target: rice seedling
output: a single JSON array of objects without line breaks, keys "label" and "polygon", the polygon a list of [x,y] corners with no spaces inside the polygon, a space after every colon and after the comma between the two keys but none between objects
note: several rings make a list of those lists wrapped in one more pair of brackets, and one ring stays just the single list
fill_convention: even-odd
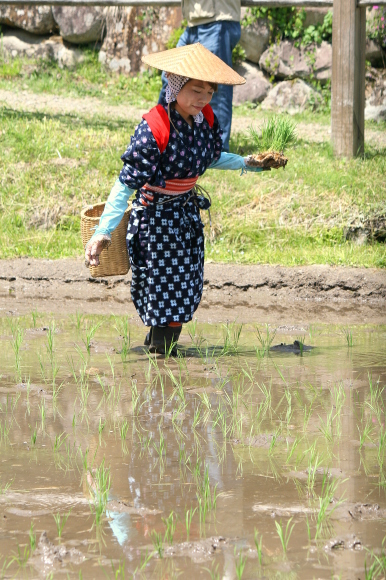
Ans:
[{"label": "rice seedling", "polygon": [[254,532],[254,541],[258,556],[258,560],[261,567],[262,564],[262,542],[263,538],[262,533],[259,538],[259,534],[258,531],[255,527]]},{"label": "rice seedling", "polygon": [[122,362],[126,362],[127,357],[131,349],[131,338],[129,324],[129,316],[122,319],[115,317],[116,323],[115,328],[119,334],[121,339],[121,347],[119,353],[121,357]]},{"label": "rice seedling", "polygon": [[38,313],[37,310],[33,310],[32,309],[31,314],[32,319],[33,327],[36,328],[36,322],[38,317]]},{"label": "rice seedling", "polygon": [[345,338],[348,347],[352,347],[353,345],[353,334],[352,330],[348,327],[344,327],[346,328],[342,328],[341,331]]},{"label": "rice seedling", "polygon": [[271,151],[283,153],[286,149],[295,143],[297,139],[296,125],[288,116],[282,115],[274,115],[262,124],[259,132],[251,126],[250,129],[250,136],[253,144],[258,152],[267,152]]},{"label": "rice seedling", "polygon": [[68,513],[63,515],[63,517],[60,513],[56,514],[52,514],[55,521],[57,530],[58,540],[59,538],[59,544],[61,541],[62,533],[65,525],[71,512],[71,509]]},{"label": "rice seedling", "polygon": [[78,333],[80,331],[83,323],[84,318],[84,314],[78,311],[76,311],[75,315],[71,315],[70,318],[72,321]]},{"label": "rice seedling", "polygon": [[11,423],[5,419],[3,423],[0,420],[0,440],[3,444],[10,440],[9,439],[9,434],[11,429],[12,423]]},{"label": "rice seedling", "polygon": [[209,574],[211,578],[211,580],[220,580],[219,565],[218,563],[212,562],[212,567],[211,569],[207,568],[204,568]]},{"label": "rice seedling", "polygon": [[157,454],[160,461],[163,461],[164,457],[164,454],[166,457],[167,444],[163,434],[163,432],[161,428],[159,428],[159,433],[160,437],[158,446],[154,441],[153,445],[153,449],[154,448]]},{"label": "rice seedling", "polygon": [[333,428],[333,413],[334,413],[333,409],[331,409],[327,416],[325,421],[319,416],[320,421],[320,425],[319,430],[323,435],[328,442],[330,443],[332,442],[334,437]]},{"label": "rice seedling", "polygon": [[196,494],[199,504],[200,518],[205,524],[205,519],[206,515],[209,511],[216,510],[217,496],[217,483],[212,489],[210,483],[209,468],[205,466],[204,475],[202,479],[199,471],[197,478],[197,490]]},{"label": "rice seedling", "polygon": [[15,357],[15,369],[19,380],[21,381],[21,357],[20,352],[21,348],[24,338],[25,333],[23,329],[18,326],[14,326],[11,322],[12,341],[11,342],[12,347]]},{"label": "rice seedling", "polygon": [[119,431],[122,442],[123,441],[126,439],[127,434],[129,427],[129,423],[126,418],[119,426]]},{"label": "rice seedling", "polygon": [[162,560],[163,556],[163,550],[164,552],[162,535],[154,530],[151,533],[151,535],[152,541],[156,552]]},{"label": "rice seedling", "polygon": [[305,451],[304,455],[309,454],[308,464],[307,471],[307,486],[308,492],[311,496],[314,489],[317,470],[322,463],[323,459],[319,457],[319,455],[316,451],[316,442],[309,448],[309,449]]},{"label": "rice seedling", "polygon": [[380,474],[382,474],[384,465],[386,449],[386,433],[385,426],[382,426],[382,427],[379,434],[379,440],[377,452],[377,458]]},{"label": "rice seedling", "polygon": [[34,446],[36,445],[37,437],[37,425],[36,423],[35,428],[31,434],[30,441],[31,441],[31,445]]},{"label": "rice seedling", "polygon": [[272,332],[270,329],[268,324],[265,324],[265,333],[264,333],[257,327],[256,326],[256,330],[258,341],[259,341],[264,353],[268,353],[276,334],[276,330],[275,328]]},{"label": "rice seedling", "polygon": [[291,392],[289,388],[286,388],[284,392],[285,397],[287,402],[287,408],[285,418],[285,424],[288,426],[290,423],[292,416],[293,412],[292,405],[292,396]]},{"label": "rice seedling", "polygon": [[100,327],[102,324],[102,322],[98,322],[90,327],[86,326],[85,334],[83,338],[82,337],[82,341],[86,348],[88,355],[90,355],[91,351],[91,343],[97,331]]},{"label": "rice seedling", "polygon": [[53,446],[53,452],[56,453],[59,451],[63,444],[66,440],[68,436],[64,432],[59,435],[56,435],[55,438]]},{"label": "rice seedling", "polygon": [[54,356],[55,340],[55,321],[52,321],[51,325],[48,327],[47,334],[46,350],[50,360],[52,362]]},{"label": "rice seedling", "polygon": [[239,345],[243,324],[237,324],[234,322],[232,323],[227,323],[222,325],[224,340],[224,345],[221,353],[222,355],[233,354],[237,354],[239,351]]},{"label": "rice seedling", "polygon": [[39,412],[41,420],[41,428],[43,432],[44,430],[45,423],[46,419],[46,412],[45,399],[42,399],[42,400],[39,406]]},{"label": "rice seedling", "polygon": [[325,472],[323,476],[321,494],[319,498],[319,510],[316,519],[316,524],[315,541],[319,538],[323,530],[324,529],[329,526],[329,521],[333,512],[346,500],[342,498],[334,502],[333,508],[331,505],[332,500],[339,484],[339,481],[330,481],[328,472]]},{"label": "rice seedling", "polygon": [[32,555],[37,546],[36,535],[34,532],[34,526],[32,521],[31,524],[29,532],[29,540],[30,548],[30,552]]},{"label": "rice seedling", "polygon": [[173,543],[174,534],[176,529],[176,514],[172,511],[167,518],[162,518],[162,520],[166,528],[165,532],[164,541],[168,541],[171,546]]},{"label": "rice seedling", "polygon": [[268,451],[268,456],[272,456],[274,452],[275,448],[276,445],[282,429],[281,425],[279,425],[279,426],[276,430],[272,435],[272,437],[270,445]]},{"label": "rice seedling", "polygon": [[4,484],[1,483],[1,479],[0,482],[0,495],[5,494],[7,492],[11,485],[12,483],[12,479],[11,481]]},{"label": "rice seedling", "polygon": [[284,556],[285,555],[286,555],[288,548],[288,544],[295,524],[291,524],[293,518],[290,518],[287,523],[287,524],[284,530],[281,520],[279,524],[279,522],[275,521],[275,524],[278,535],[282,546]]},{"label": "rice seedling", "polygon": [[306,516],[306,521],[307,533],[309,541],[311,541],[311,525],[307,514]]},{"label": "rice seedling", "polygon": [[[123,559],[122,561],[120,560],[117,568],[115,568],[113,563],[111,560],[111,566],[114,580],[125,580],[126,577],[125,572],[125,560]],[[133,579],[134,578],[138,570],[139,569],[136,569],[133,575]],[[107,576],[106,572],[104,571],[106,576]]]},{"label": "rice seedling", "polygon": [[340,415],[343,408],[346,397],[345,389],[344,388],[343,383],[339,383],[338,385],[334,384],[331,393],[336,412],[336,416]]},{"label": "rice seedling", "polygon": [[[134,577],[136,577],[136,574],[143,572],[152,558],[154,554],[152,551],[149,555],[148,551],[147,549],[145,553],[142,557],[142,554],[141,557],[140,564],[139,564],[134,571],[133,576]],[[126,576],[122,576],[123,580]]]},{"label": "rice seedling", "polygon": [[[194,412],[192,424],[192,430],[195,430],[199,425],[201,421],[201,405],[199,405],[195,407]],[[217,423],[213,423],[213,428],[215,427]]]},{"label": "rice seedling", "polygon": [[304,355],[303,354],[306,339],[305,335],[301,336],[296,337],[296,341],[298,342],[300,352],[300,356]]},{"label": "rice seedling", "polygon": [[307,408],[307,406],[305,403],[303,410],[303,432],[305,433],[307,429],[309,421],[311,417],[313,409],[313,402],[311,402]]},{"label": "rice seedling", "polygon": [[188,510],[186,510],[185,517],[185,523],[187,535],[187,541],[189,541],[190,535],[190,530],[193,517],[197,509],[198,508],[191,508]]},{"label": "rice seedling", "polygon": [[27,546],[24,547],[24,551],[22,552],[19,545],[17,547],[17,553],[13,552],[13,554],[10,559],[10,560],[7,564],[7,568],[8,568],[14,563],[16,563],[19,569],[24,569],[26,566],[29,560],[31,554],[30,550],[31,549]]},{"label": "rice seedling", "polygon": [[289,451],[287,446],[287,453],[286,464],[288,465],[294,453],[302,439],[303,438],[297,437],[296,437]]},{"label": "rice seedling", "polygon": [[95,515],[95,523],[98,528],[102,522],[102,517],[105,511],[108,500],[108,496],[111,485],[111,477],[110,468],[105,467],[105,461],[104,458],[99,467],[95,469],[92,474],[92,484],[90,488],[94,496],[94,504],[93,504]]},{"label": "rice seedling", "polygon": [[235,566],[237,579],[239,580],[242,578],[244,571],[247,559],[246,556],[243,556],[241,550],[239,553],[237,558],[236,555],[236,549],[237,551],[236,545],[234,549],[235,561]]},{"label": "rice seedling", "polygon": [[195,348],[200,352],[203,345],[205,339],[203,337],[202,332],[197,332],[197,318],[196,318],[190,322],[187,326],[187,330],[191,340]]},{"label": "rice seedling", "polygon": [[371,442],[371,435],[374,429],[373,424],[369,421],[367,421],[362,431],[361,430],[359,426],[357,426],[357,430],[358,428],[360,442],[359,449],[360,451],[365,443],[365,442],[368,438]]}]

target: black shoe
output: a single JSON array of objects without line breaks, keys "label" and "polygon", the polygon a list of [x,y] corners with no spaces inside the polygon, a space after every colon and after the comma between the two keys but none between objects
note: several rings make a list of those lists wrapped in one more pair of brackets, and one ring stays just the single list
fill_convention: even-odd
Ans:
[{"label": "black shoe", "polygon": [[[177,346],[176,344],[181,333],[182,325],[179,327],[163,327],[155,326],[151,328],[150,335],[150,341],[149,352],[155,352],[162,354],[168,353],[174,356],[177,355]],[[171,349],[172,344],[174,344],[173,348]]]},{"label": "black shoe", "polygon": [[144,345],[146,346],[150,346],[151,342],[152,328],[153,327],[150,327],[150,331],[147,334],[145,338]]}]

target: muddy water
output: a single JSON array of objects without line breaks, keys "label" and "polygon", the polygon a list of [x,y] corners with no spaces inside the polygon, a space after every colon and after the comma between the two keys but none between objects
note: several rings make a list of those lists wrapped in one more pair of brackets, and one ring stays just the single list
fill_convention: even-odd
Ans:
[{"label": "muddy water", "polygon": [[[254,326],[190,325],[180,340],[184,356],[177,359],[148,356],[141,347],[144,332],[128,322],[127,354],[123,353],[125,326],[124,318],[33,314],[24,317],[0,320],[1,369],[0,378],[0,577],[14,577],[15,573],[30,578],[62,577],[105,578],[173,578],[182,575],[187,578],[365,578],[364,566],[374,565],[373,577],[381,577],[382,540],[386,532],[386,469],[385,407],[386,397],[385,326],[285,326],[277,328],[260,326],[260,341]],[[262,341],[272,345],[293,344],[295,339],[305,344],[303,348],[263,348]],[[186,519],[191,516],[188,539]],[[255,543],[262,547],[260,559]]]}]

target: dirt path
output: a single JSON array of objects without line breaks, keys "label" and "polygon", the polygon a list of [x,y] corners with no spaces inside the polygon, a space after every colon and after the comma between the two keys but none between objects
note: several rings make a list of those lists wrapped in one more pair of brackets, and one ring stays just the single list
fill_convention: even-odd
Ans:
[{"label": "dirt path", "polygon": [[[121,105],[109,105],[96,97],[76,98],[44,93],[32,93],[25,90],[21,91],[8,91],[0,88],[0,105],[19,111],[34,112],[44,112],[54,114],[73,114],[87,117],[96,115],[116,119],[126,119],[139,120],[149,107],[141,108],[134,107],[127,104]],[[309,141],[316,142],[328,141],[330,139],[331,131],[329,126],[319,124],[299,123],[297,126],[299,137]],[[381,147],[386,147],[386,132],[366,130],[366,141]],[[232,132],[246,132],[251,124],[251,118],[237,116],[237,110],[232,122]],[[258,122],[258,116],[254,112],[253,120]]]},{"label": "dirt path", "polygon": [[[258,265],[248,266],[207,263],[205,267],[205,282],[204,295],[196,317],[203,322],[220,322],[236,320],[240,322],[268,322],[274,324],[292,324],[316,322],[345,323],[386,323],[386,271],[354,268],[334,268],[327,266],[314,266],[290,268]],[[91,278],[81,259],[52,261],[22,258],[0,261],[0,315],[16,315],[29,312],[33,309],[49,312],[57,311],[70,312],[80,311],[98,314],[131,314],[140,323],[130,298],[130,273],[126,276],[95,280]]]}]

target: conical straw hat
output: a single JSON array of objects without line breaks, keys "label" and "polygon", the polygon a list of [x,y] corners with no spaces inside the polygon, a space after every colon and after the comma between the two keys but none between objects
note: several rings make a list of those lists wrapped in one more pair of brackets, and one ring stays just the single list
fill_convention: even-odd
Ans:
[{"label": "conical straw hat", "polygon": [[208,82],[230,85],[241,85],[245,83],[245,79],[236,72],[219,58],[199,43],[147,55],[142,57],[142,62],[150,66],[167,72],[176,74],[190,78]]}]

